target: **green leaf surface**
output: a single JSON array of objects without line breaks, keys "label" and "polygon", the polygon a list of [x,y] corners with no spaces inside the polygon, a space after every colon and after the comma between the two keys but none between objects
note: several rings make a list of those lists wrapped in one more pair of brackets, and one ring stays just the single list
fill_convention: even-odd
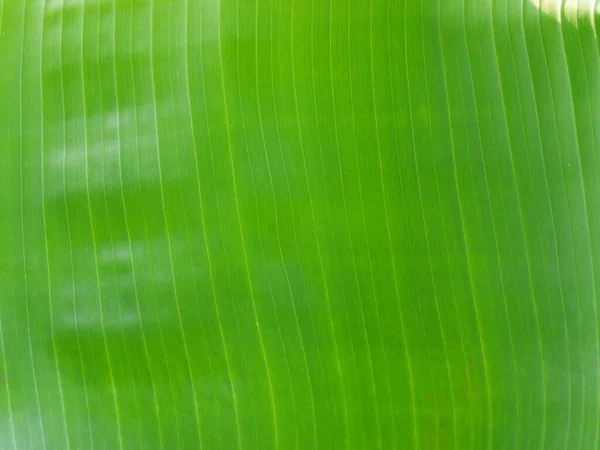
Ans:
[{"label": "green leaf surface", "polygon": [[600,281],[600,59],[595,4],[589,0],[0,0],[0,378],[0,449],[573,449],[598,449],[600,419],[598,296]]}]

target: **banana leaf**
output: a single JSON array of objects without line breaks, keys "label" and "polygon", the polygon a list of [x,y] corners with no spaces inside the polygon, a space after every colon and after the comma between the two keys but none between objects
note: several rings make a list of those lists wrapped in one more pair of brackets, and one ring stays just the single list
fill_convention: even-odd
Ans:
[{"label": "banana leaf", "polygon": [[0,0],[0,449],[597,449],[600,425],[600,354],[597,299],[600,286],[600,12],[592,0]]}]

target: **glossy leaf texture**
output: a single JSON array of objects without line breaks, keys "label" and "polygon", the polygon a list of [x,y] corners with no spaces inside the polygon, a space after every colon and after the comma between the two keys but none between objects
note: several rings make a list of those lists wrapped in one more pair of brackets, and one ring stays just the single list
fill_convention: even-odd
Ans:
[{"label": "glossy leaf texture", "polygon": [[565,449],[598,449],[600,418],[598,304],[600,280],[600,59],[595,5],[590,0],[121,0],[0,0],[0,372],[0,449]]}]

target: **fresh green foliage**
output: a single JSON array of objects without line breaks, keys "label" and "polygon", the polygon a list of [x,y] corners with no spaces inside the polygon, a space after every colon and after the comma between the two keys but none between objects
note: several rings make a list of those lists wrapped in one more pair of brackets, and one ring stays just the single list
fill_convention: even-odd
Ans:
[{"label": "fresh green foliage", "polygon": [[0,449],[8,449],[504,449],[597,449],[600,421],[598,294],[600,287],[600,60],[594,5],[585,0],[273,0],[0,0],[0,377]]}]

